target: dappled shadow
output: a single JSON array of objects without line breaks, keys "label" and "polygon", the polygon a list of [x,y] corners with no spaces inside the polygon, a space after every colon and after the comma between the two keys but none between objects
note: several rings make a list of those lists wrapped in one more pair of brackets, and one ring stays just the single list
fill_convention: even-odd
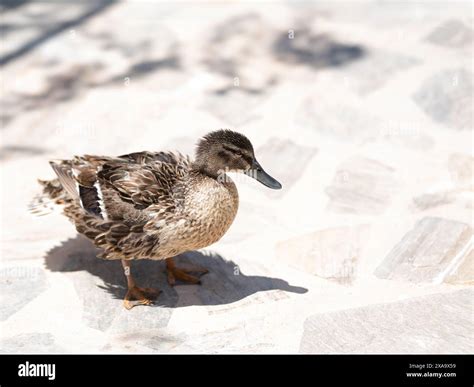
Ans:
[{"label": "dappled shadow", "polygon": [[55,74],[47,77],[47,86],[41,93],[35,94],[22,94],[18,96],[22,99],[20,103],[23,110],[30,110],[37,109],[51,105],[68,101],[75,97],[80,90],[95,86],[93,75],[103,67],[101,63],[92,63],[89,65],[77,65],[64,72]]},{"label": "dappled shadow", "polygon": [[[210,55],[205,56],[204,62],[211,70],[230,77],[240,76],[245,65],[250,65],[258,70],[263,67],[255,66],[260,62],[269,65],[268,60],[275,59],[286,63],[307,65],[314,69],[342,65],[361,58],[366,52],[361,45],[339,42],[327,34],[315,32],[309,26],[301,25],[291,33],[274,29],[263,20],[258,14],[246,14],[232,17],[216,27],[208,42],[208,51]],[[227,48],[233,46],[233,51]]]},{"label": "dappled shadow", "polygon": [[[258,15],[253,13],[247,13],[230,17],[214,27],[208,39],[202,61],[210,71],[227,77],[232,86],[236,86],[233,82],[236,77],[243,81],[238,86],[242,92],[255,93],[257,89],[254,85],[250,85],[246,79],[249,75],[258,73],[261,83],[259,87],[259,93],[263,92],[269,87],[275,84],[276,79],[273,68],[266,61],[272,57],[269,49],[270,43],[276,32]],[[265,67],[265,73],[261,72]],[[217,89],[217,93],[222,92]]]},{"label": "dappled shadow", "polygon": [[146,60],[138,62],[131,64],[129,68],[124,72],[120,75],[115,76],[101,83],[101,85],[105,85],[111,83],[120,82],[124,82],[125,78],[132,79],[139,79],[149,75],[154,72],[164,70],[172,70],[177,71],[181,70],[180,60],[177,54],[175,54],[164,58],[156,60]]},{"label": "dappled shadow", "polygon": [[288,32],[282,33],[276,40],[273,46],[274,53],[277,59],[289,63],[306,65],[316,69],[321,68],[335,66],[341,66],[361,58],[365,53],[364,49],[359,45],[341,43],[334,40],[326,34],[316,34],[308,29],[297,30],[294,39],[289,38]]},{"label": "dappled shadow", "polygon": [[[30,90],[20,81],[19,92],[15,86],[3,98],[3,111],[0,116],[2,129],[6,127],[25,112],[47,108],[68,102],[95,88],[116,84],[119,80],[122,84],[126,78],[143,78],[163,69],[176,69],[180,67],[180,59],[171,40],[165,40],[172,52],[155,52],[152,38],[136,39],[129,39],[109,28],[96,32],[85,27],[76,33],[76,28],[104,11],[116,1],[101,0],[97,2],[80,2],[76,4],[44,3],[32,8],[26,2],[11,1],[4,5],[5,9],[15,9],[2,22],[0,28],[3,37],[12,34],[11,39],[0,57],[0,65],[7,65],[52,39],[69,49],[65,38],[78,48],[77,61],[74,54],[63,58],[61,54],[51,49],[32,57],[32,78],[39,81]],[[124,72],[116,69],[107,59],[117,54],[125,58]],[[102,58],[102,52],[112,50],[108,57]],[[91,52],[98,49],[96,56],[91,56]],[[22,34],[22,30],[28,30],[26,34]],[[80,39],[84,42],[79,47]],[[102,20],[108,20],[106,15]],[[41,23],[37,20],[41,17]]]},{"label": "dappled shadow", "polygon": [[[0,58],[0,65],[6,65],[15,60],[28,53],[47,41],[63,32],[76,26],[99,14],[115,3],[115,0],[103,0],[101,1],[84,3],[86,7],[83,13],[69,20],[58,23],[51,23],[52,25],[43,32],[39,34]],[[15,8],[28,2],[19,0],[11,0],[7,1],[7,8]],[[3,6],[6,1],[2,1]]]},{"label": "dappled shadow", "polygon": [[[177,265],[183,267],[189,265],[206,267],[210,272],[201,277],[202,285],[185,285],[189,291],[179,297],[175,288],[170,287],[166,281],[165,265],[163,261],[140,260],[132,262],[132,272],[139,286],[159,288],[162,292],[154,305],[170,307],[181,307],[193,305],[216,305],[232,303],[258,292],[278,289],[287,292],[303,294],[308,290],[304,288],[290,285],[282,279],[260,276],[249,276],[242,273],[234,262],[226,260],[218,254],[209,255],[195,251],[182,254],[176,258]],[[126,281],[120,261],[106,261],[96,257],[98,251],[89,240],[81,236],[69,239],[48,252],[45,258],[46,268],[52,271],[69,272],[86,271],[95,276],[100,277],[104,284],[102,288],[111,294],[114,298],[123,299],[126,292]],[[102,291],[97,287],[97,292]]]},{"label": "dappled shadow", "polygon": [[26,24],[20,25],[3,21],[0,25],[0,36],[4,39],[8,37],[11,33],[28,30],[32,27]]},{"label": "dappled shadow", "polygon": [[361,58],[366,54],[366,50],[361,45],[344,43],[339,41],[328,34],[316,31],[310,26],[311,20],[294,24],[300,26],[290,34],[289,30],[283,31],[274,27],[263,18],[256,14],[250,13],[231,17],[216,26],[209,37],[203,61],[210,71],[220,74],[228,78],[228,84],[215,90],[211,90],[209,94],[224,97],[234,93],[236,89],[247,95],[262,95],[267,93],[287,76],[289,65],[297,65],[306,66],[313,70],[318,70],[323,68],[343,66]]},{"label": "dappled shadow", "polygon": [[166,58],[159,60],[153,60],[145,61],[138,63],[132,65],[127,73],[133,76],[143,76],[148,74],[148,73],[156,71],[165,68],[175,69],[179,69],[180,65],[179,64],[179,59],[176,55],[172,57]]},{"label": "dappled shadow", "polygon": [[[234,77],[240,75],[239,67],[244,63],[250,60],[254,60],[257,58],[253,55],[253,51],[257,45],[264,49],[264,36],[260,31],[265,29],[263,22],[258,15],[251,13],[231,17],[215,27],[209,39],[207,46],[207,51],[203,60],[210,70],[229,77]],[[228,47],[233,47],[233,50],[229,50]]]},{"label": "dappled shadow", "polygon": [[103,31],[95,33],[84,29],[83,33],[86,37],[98,45],[102,50],[109,51],[114,51],[119,53],[125,57],[135,57],[138,55],[146,55],[151,52],[153,52],[153,42],[149,38],[137,40],[138,39],[133,39],[133,41],[126,41],[119,37],[108,31]]},{"label": "dappled shadow", "polygon": [[3,98],[3,106],[4,112],[9,112],[2,115],[2,129],[4,127],[23,113],[30,111],[49,107],[65,103],[76,97],[82,91],[96,86],[94,79],[95,74],[103,67],[100,63],[92,63],[89,65],[75,65],[65,71],[57,73],[46,77],[44,89],[40,92],[36,93],[13,93],[8,95]]},{"label": "dappled shadow", "polygon": [[46,150],[42,148],[38,147],[30,146],[12,145],[10,146],[4,146],[0,147],[0,160],[3,161],[7,160],[21,156],[31,156],[43,154]]},{"label": "dappled shadow", "polygon": [[61,104],[66,103],[86,92],[96,88],[107,86],[118,82],[124,83],[126,79],[134,80],[146,77],[157,71],[168,69],[179,71],[180,67],[180,62],[179,58],[176,54],[172,54],[168,57],[157,59],[138,60],[130,64],[129,68],[119,75],[107,77],[102,74],[104,67],[103,63],[98,62],[80,65],[74,65],[67,69],[53,74],[46,77],[45,86],[41,92],[29,94],[27,93],[14,93],[3,98],[3,107],[5,112],[0,117],[3,128],[24,112],[42,109]]},{"label": "dappled shadow", "polygon": [[209,71],[222,76],[217,86],[209,88],[203,101],[202,107],[218,118],[236,127],[244,125],[261,117],[258,107],[263,105],[272,96],[272,92],[284,81],[291,78],[291,73],[299,71],[304,66],[315,72],[327,67],[340,67],[362,58],[365,54],[365,49],[360,45],[341,42],[327,34],[314,31],[312,20],[292,24],[299,26],[292,34],[274,26],[263,17],[253,12],[230,17],[215,26],[209,35],[202,61]]},{"label": "dappled shadow", "polygon": [[245,87],[240,87],[237,89],[236,87],[228,86],[224,87],[214,90],[213,93],[218,96],[225,96],[231,94],[236,91],[243,92],[254,95],[260,95],[264,93],[264,89],[259,88]]},{"label": "dappled shadow", "polygon": [[3,13],[4,12],[8,10],[14,9],[23,5],[29,2],[29,0],[2,0],[0,7],[0,9]]}]

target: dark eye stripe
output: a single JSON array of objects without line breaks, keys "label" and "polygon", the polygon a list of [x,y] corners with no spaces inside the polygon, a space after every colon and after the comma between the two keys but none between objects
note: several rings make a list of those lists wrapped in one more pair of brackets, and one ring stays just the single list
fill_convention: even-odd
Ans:
[{"label": "dark eye stripe", "polygon": [[253,157],[246,154],[241,150],[237,148],[230,147],[226,145],[223,145],[223,149],[224,149],[235,154],[237,154],[243,158],[248,164],[252,164],[253,161]]},{"label": "dark eye stripe", "polygon": [[235,153],[241,153],[241,151],[237,148],[230,147],[225,145],[223,145],[223,148],[228,151]]}]

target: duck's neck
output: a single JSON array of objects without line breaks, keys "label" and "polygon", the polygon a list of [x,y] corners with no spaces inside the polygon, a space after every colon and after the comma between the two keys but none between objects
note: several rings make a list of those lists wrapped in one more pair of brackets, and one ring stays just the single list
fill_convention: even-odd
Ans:
[{"label": "duck's neck", "polygon": [[191,169],[196,172],[205,175],[214,179],[218,179],[219,176],[222,172],[220,168],[217,168],[211,165],[205,160],[201,160],[197,159],[197,160],[193,162]]}]

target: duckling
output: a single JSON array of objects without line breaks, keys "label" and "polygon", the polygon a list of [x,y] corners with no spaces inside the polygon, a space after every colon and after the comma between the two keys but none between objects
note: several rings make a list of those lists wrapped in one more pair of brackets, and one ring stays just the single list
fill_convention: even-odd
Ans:
[{"label": "duckling", "polygon": [[108,260],[121,260],[128,287],[124,300],[125,308],[130,309],[137,305],[150,305],[159,294],[160,290],[138,287],[131,272],[131,261],[138,259],[166,260],[168,283],[173,287],[177,280],[199,285],[200,279],[190,273],[203,274],[209,272],[203,268],[184,269],[176,267],[173,258],[181,253],[206,247],[218,241],[227,231],[233,222],[239,206],[239,198],[237,188],[226,171],[240,171],[272,189],[281,189],[281,184],[267,173],[257,161],[252,144],[245,135],[227,129],[214,131],[206,135],[198,142],[194,160],[180,153],[168,152],[138,152],[116,157],[86,155],[67,160],[51,161],[50,164],[57,175],[57,179],[39,182],[43,185],[43,203],[48,199],[63,207],[63,212],[74,224],[78,232],[88,238],[103,251],[98,257]]}]

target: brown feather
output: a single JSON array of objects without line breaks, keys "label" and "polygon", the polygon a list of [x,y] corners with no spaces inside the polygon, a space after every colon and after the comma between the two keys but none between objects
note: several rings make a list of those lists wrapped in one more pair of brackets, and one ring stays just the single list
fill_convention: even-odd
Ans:
[{"label": "brown feather", "polygon": [[[102,259],[164,259],[187,251],[205,247],[221,238],[233,222],[238,208],[238,195],[234,183],[228,178],[222,181],[207,173],[202,173],[203,157],[210,156],[205,160],[215,160],[217,152],[212,156],[205,155],[200,158],[200,153],[216,142],[216,134],[207,138],[212,144],[201,143],[198,152],[198,159],[194,164],[189,157],[170,152],[137,152],[114,158],[90,155],[79,156],[55,164],[55,170],[59,171],[57,180],[43,183],[45,196],[63,201],[65,215],[75,224],[77,231],[93,241],[95,245],[103,249]],[[69,192],[72,184],[77,182],[81,188],[82,202],[86,204],[83,209]],[[247,148],[243,151],[253,151],[247,140],[239,138],[228,146],[238,146],[239,141]],[[215,171],[219,165],[208,165],[206,171]],[[107,219],[103,218],[99,207],[107,213]],[[226,131],[225,139],[230,135]]]}]

